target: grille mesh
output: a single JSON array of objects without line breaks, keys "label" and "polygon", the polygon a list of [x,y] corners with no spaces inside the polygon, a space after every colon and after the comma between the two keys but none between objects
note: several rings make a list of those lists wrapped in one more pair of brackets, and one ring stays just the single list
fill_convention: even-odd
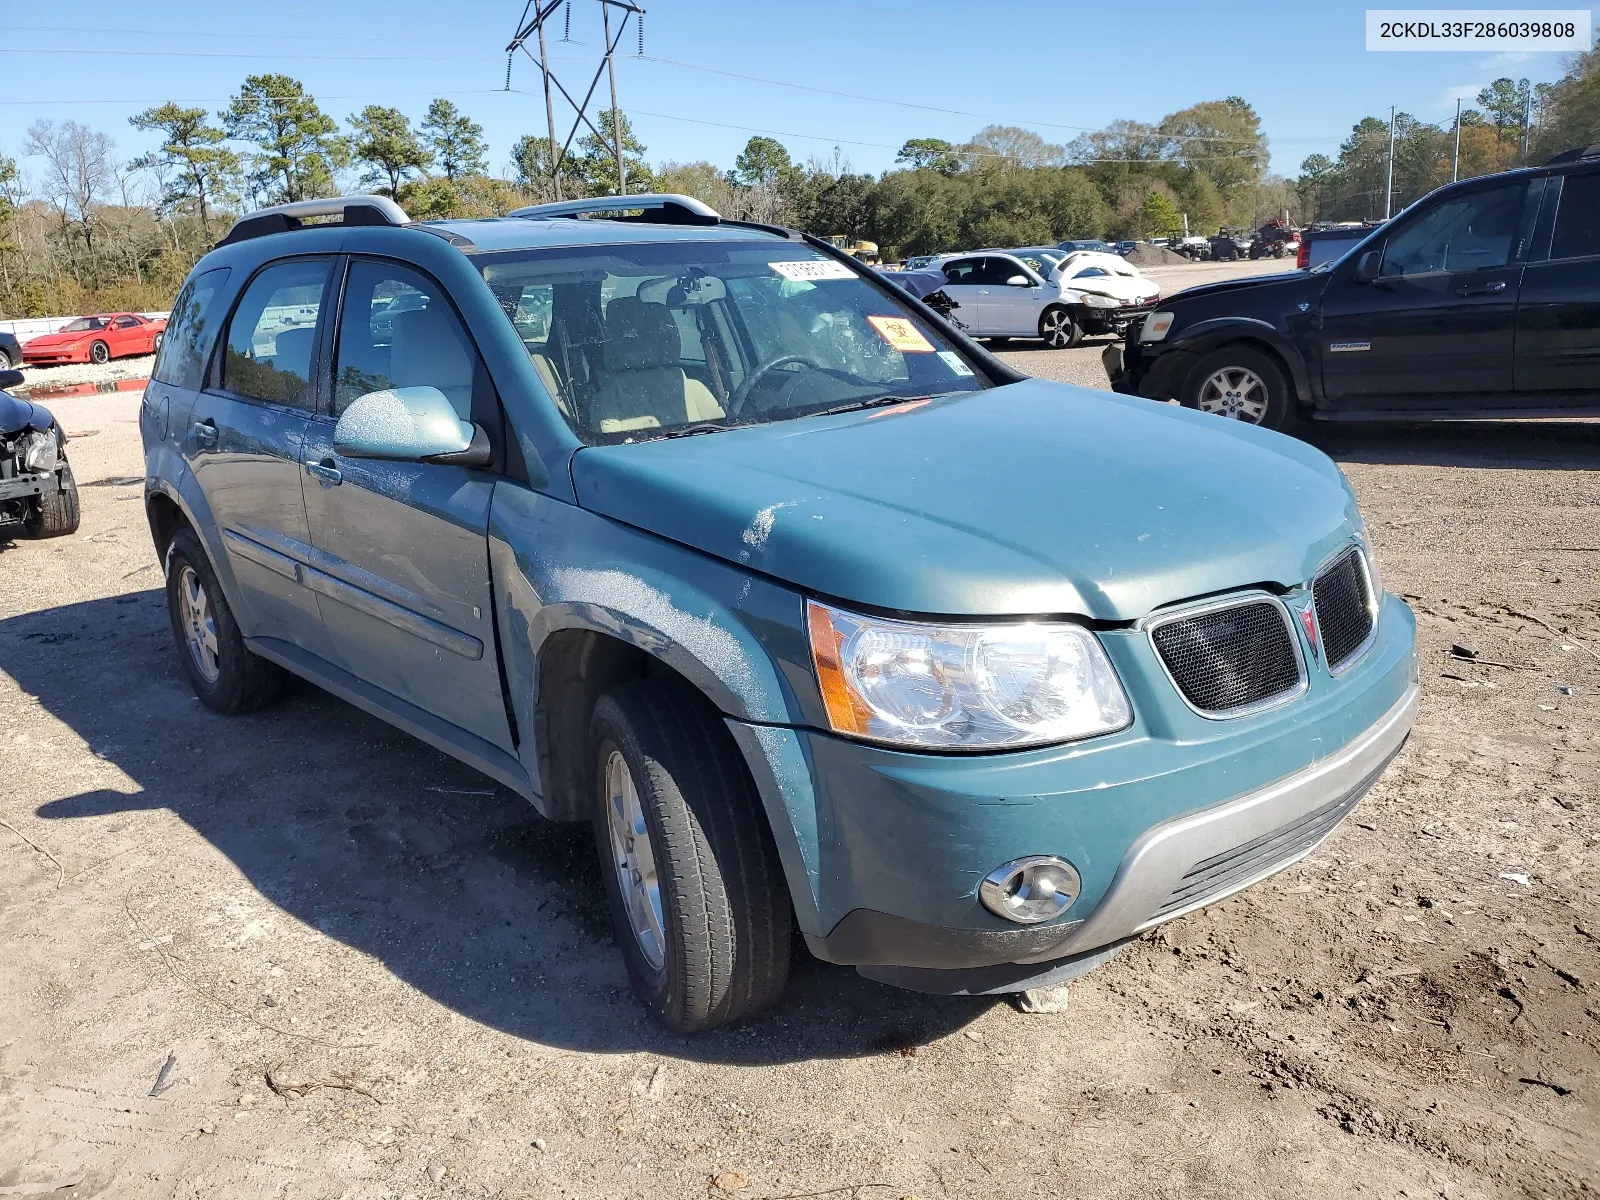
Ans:
[{"label": "grille mesh", "polygon": [[1158,625],[1151,636],[1178,689],[1195,708],[1218,716],[1258,705],[1297,690],[1301,684],[1300,664],[1280,608],[1268,600],[1255,600]]},{"label": "grille mesh", "polygon": [[1326,660],[1331,669],[1337,669],[1354,656],[1365,642],[1373,627],[1368,580],[1362,566],[1359,549],[1352,547],[1316,577],[1313,586],[1313,597]]}]

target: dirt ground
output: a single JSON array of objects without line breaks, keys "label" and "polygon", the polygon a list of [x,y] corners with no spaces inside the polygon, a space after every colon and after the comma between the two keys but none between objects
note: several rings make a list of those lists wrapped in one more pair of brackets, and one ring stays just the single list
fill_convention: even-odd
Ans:
[{"label": "dirt ground", "polygon": [[[903,1197],[1595,1197],[1600,1177],[1600,423],[1317,430],[1361,493],[1387,588],[1409,597],[1420,618],[1423,703],[1416,734],[1372,794],[1311,858],[1244,895],[1164,927],[1071,988],[1065,1012],[1026,1016],[1004,1001],[927,998],[883,987],[800,954],[782,1007],[747,1025],[684,1040],[653,1028],[628,995],[588,830],[549,826],[484,778],[309,686],[257,716],[222,719],[199,706],[178,670],[141,504],[135,394],[56,400],[83,491],[84,527],[74,538],[7,545],[0,558],[0,1196],[181,1197]],[[1007,351],[1036,374],[1098,383],[1098,344],[1068,352]]]}]

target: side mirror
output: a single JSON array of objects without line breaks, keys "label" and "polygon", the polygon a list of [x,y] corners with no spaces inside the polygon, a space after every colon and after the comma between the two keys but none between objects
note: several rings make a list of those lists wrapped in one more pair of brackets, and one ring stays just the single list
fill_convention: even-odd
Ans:
[{"label": "side mirror", "polygon": [[1016,287],[1029,287],[1033,286],[1033,282],[1026,276],[1021,274],[1010,276],[1006,281],[1006,285]]},{"label": "side mirror", "polygon": [[1370,284],[1378,278],[1382,254],[1377,250],[1371,250],[1362,254],[1357,261],[1351,275],[1352,282],[1359,284]]},{"label": "side mirror", "polygon": [[475,424],[460,420],[448,398],[438,388],[419,386],[369,392],[356,398],[341,415],[334,430],[334,450],[344,457],[443,462],[466,466],[486,466],[492,457],[487,435]]},{"label": "side mirror", "polygon": [[10,388],[23,384],[25,380],[23,372],[19,370],[8,370],[0,371],[0,389]]}]

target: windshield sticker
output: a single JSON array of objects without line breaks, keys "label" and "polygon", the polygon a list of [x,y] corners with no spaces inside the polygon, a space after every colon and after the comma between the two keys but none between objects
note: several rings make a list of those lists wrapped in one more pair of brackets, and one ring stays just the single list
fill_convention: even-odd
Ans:
[{"label": "windshield sticker", "polygon": [[952,371],[956,375],[962,377],[971,377],[975,374],[965,363],[957,353],[950,351],[939,351],[938,356]]},{"label": "windshield sticker", "polygon": [[932,353],[936,349],[907,317],[868,315],[866,320],[890,347],[903,352]]},{"label": "windshield sticker", "polygon": [[825,259],[806,260],[777,262],[769,263],[769,267],[785,278],[795,282],[812,282],[820,280],[856,279],[856,273],[844,264]]}]

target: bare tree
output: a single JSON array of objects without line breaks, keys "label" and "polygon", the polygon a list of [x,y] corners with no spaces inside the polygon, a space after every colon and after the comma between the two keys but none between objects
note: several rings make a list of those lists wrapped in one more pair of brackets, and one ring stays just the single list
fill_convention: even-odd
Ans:
[{"label": "bare tree", "polygon": [[41,119],[29,127],[23,146],[24,153],[43,158],[47,165],[41,189],[61,215],[64,229],[70,222],[80,227],[88,255],[94,254],[95,210],[116,185],[118,173],[113,155],[114,143],[108,135],[71,120],[58,124],[53,120]]}]

